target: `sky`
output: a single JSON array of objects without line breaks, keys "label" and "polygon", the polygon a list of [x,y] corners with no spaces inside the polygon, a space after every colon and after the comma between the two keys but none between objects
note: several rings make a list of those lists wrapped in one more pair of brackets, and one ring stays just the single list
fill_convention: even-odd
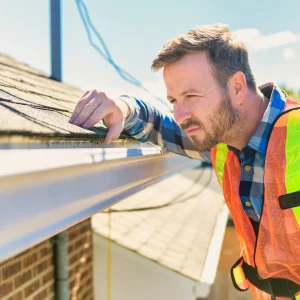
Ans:
[{"label": "sky", "polygon": [[[154,57],[166,41],[200,25],[218,23],[224,23],[248,46],[251,65],[259,85],[271,81],[300,90],[300,0],[254,0],[248,1],[226,0],[187,0],[183,1],[165,0],[105,0],[85,0],[95,26],[104,39],[116,63],[140,80],[150,90],[157,95],[165,98],[166,94],[161,72],[152,73],[150,65]],[[76,6],[75,0],[62,0],[62,41],[63,81],[85,90],[94,88],[104,91],[111,97],[116,97],[121,94],[128,94],[148,100],[152,97],[121,79],[116,72],[90,45]],[[0,53],[4,53],[41,71],[51,74],[50,61],[50,17],[49,0],[0,0]]]}]

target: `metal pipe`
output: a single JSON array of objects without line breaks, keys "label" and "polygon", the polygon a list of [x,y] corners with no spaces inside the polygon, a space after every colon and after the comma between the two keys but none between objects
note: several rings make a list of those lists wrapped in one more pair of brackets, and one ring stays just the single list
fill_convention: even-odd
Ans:
[{"label": "metal pipe", "polygon": [[62,77],[61,50],[61,1],[59,0],[50,0],[50,4],[51,18],[50,16],[51,24],[50,28],[51,34],[51,78],[58,81],[62,81]]},{"label": "metal pipe", "polygon": [[[64,231],[53,237],[53,240],[54,275],[55,297],[56,300],[69,300],[69,283],[68,260],[68,240],[67,231]],[[50,15],[51,24],[50,28],[51,34],[51,78],[58,81],[62,81],[61,46],[61,0],[50,0]]]},{"label": "metal pipe", "polygon": [[64,231],[53,237],[53,246],[54,268],[54,275],[55,297],[56,300],[69,300],[69,283],[68,260],[68,240],[67,231]]}]

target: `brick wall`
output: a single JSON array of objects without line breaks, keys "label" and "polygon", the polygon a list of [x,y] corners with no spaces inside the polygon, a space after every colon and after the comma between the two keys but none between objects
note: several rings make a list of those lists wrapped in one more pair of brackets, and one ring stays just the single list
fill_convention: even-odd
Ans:
[{"label": "brick wall", "polygon": [[93,266],[93,255],[92,234],[91,223],[89,219],[73,227],[68,230],[69,248],[69,280],[70,300],[93,300]]},{"label": "brick wall", "polygon": [[[43,300],[54,299],[53,254],[50,239],[0,264],[0,300]],[[70,300],[93,300],[93,281],[92,262],[93,258],[92,245],[92,233],[90,219],[89,219],[68,229],[69,249],[69,278]]]}]

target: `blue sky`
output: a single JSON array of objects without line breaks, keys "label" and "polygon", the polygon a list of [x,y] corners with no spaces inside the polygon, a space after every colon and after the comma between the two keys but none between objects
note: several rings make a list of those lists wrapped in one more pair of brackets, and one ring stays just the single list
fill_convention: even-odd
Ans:
[{"label": "blue sky", "polygon": [[[165,96],[164,88],[161,73],[153,73],[150,68],[151,62],[163,44],[169,39],[201,24],[209,24],[218,22],[227,24],[249,47],[250,61],[259,85],[268,81],[274,81],[285,84],[290,87],[300,89],[300,22],[299,18],[300,0],[223,1],[217,0],[204,1],[200,0],[170,1],[172,0],[123,0],[85,0],[95,25],[105,40],[116,62],[144,83],[147,87],[160,96]],[[94,88],[101,89],[113,97],[125,93],[147,98],[147,95],[120,79],[117,74],[88,43],[86,33],[78,13],[75,0],[62,0],[63,42],[63,80],[83,89]],[[0,23],[0,52],[5,53],[38,69],[50,74],[49,11],[49,0],[0,0],[0,7],[1,14]]]}]

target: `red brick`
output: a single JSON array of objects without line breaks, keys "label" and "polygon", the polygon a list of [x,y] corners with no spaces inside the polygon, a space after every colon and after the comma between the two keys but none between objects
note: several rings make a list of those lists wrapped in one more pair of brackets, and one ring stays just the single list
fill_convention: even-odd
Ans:
[{"label": "red brick", "polygon": [[24,289],[25,295],[25,299],[26,299],[38,289],[39,289],[40,285],[40,284],[39,280],[37,280]]},{"label": "red brick", "polygon": [[13,289],[13,283],[14,282],[11,281],[7,282],[0,284],[0,299],[1,299],[5,296],[9,295],[9,293],[11,293]]},{"label": "red brick", "polygon": [[83,278],[87,277],[90,270],[86,269],[88,270],[86,270],[81,274],[81,278]]},{"label": "red brick", "polygon": [[[93,252],[92,243],[93,245],[90,219],[75,226],[68,230],[69,244],[68,252],[69,254],[69,278],[70,300],[93,300],[93,284],[92,279],[93,275],[92,263],[93,259],[92,250]],[[86,260],[83,262],[79,261],[83,256]]]},{"label": "red brick", "polygon": [[82,247],[83,247],[83,246],[85,243],[85,238],[82,238],[78,240],[75,244],[75,248],[78,249]]},{"label": "red brick", "polygon": [[89,288],[93,289],[93,281],[91,276],[86,283],[87,286],[89,286]]},{"label": "red brick", "polygon": [[69,264],[71,267],[71,265],[79,260],[81,256],[80,253],[77,253],[73,254],[73,255],[69,257]]},{"label": "red brick", "polygon": [[50,294],[54,293],[54,283],[51,283],[48,287],[48,293]]},{"label": "red brick", "polygon": [[47,269],[48,265],[48,260],[44,260],[46,261],[43,261],[37,264],[34,268],[34,275],[37,275],[41,273]]},{"label": "red brick", "polygon": [[18,254],[15,256],[13,258],[14,261],[20,260],[25,256],[23,255],[27,252],[20,252],[22,253]]},{"label": "red brick", "polygon": [[54,263],[52,255],[48,260],[48,266],[50,267],[54,266]]},{"label": "red brick", "polygon": [[39,252],[40,256],[40,258],[43,258],[52,252],[52,249],[48,246],[43,247]]},{"label": "red brick", "polygon": [[88,256],[86,262],[88,264],[92,262],[92,256]]},{"label": "red brick", "polygon": [[33,300],[39,300],[46,299],[46,298],[48,294],[48,293],[47,289],[43,289],[45,290],[40,291],[38,294],[33,297]]},{"label": "red brick", "polygon": [[20,292],[19,292],[16,294],[6,299],[9,300],[23,300],[24,298],[23,299],[23,294],[21,290]]},{"label": "red brick", "polygon": [[48,296],[47,300],[55,300],[54,294],[52,295],[48,295]]},{"label": "red brick", "polygon": [[83,295],[81,299],[86,299],[94,292],[92,291],[94,290],[90,289],[86,291]]},{"label": "red brick", "polygon": [[68,252],[69,254],[75,250],[75,245],[72,244],[71,246],[69,243]]},{"label": "red brick", "polygon": [[32,276],[32,271],[31,269],[27,271],[22,273],[23,274],[19,275],[15,278],[15,288],[17,288],[27,282],[31,280]]},{"label": "red brick", "polygon": [[33,265],[36,261],[37,263],[38,258],[38,254],[35,252],[31,254],[25,257],[24,256],[23,263],[23,267],[26,268],[29,266]]},{"label": "red brick", "polygon": [[78,236],[79,236],[79,232],[76,228],[75,230],[69,231],[68,234],[68,240],[72,240]]},{"label": "red brick", "polygon": [[17,262],[13,262],[13,263],[3,267],[2,272],[2,280],[5,280],[11,277],[17,273],[21,271],[21,262],[19,261],[15,261]]},{"label": "red brick", "polygon": [[74,276],[75,278],[75,276],[77,272],[75,268],[72,268],[69,272],[69,277],[71,280]]},{"label": "red brick", "polygon": [[76,279],[75,278],[69,282],[69,288],[70,290],[74,288],[76,283]]},{"label": "red brick", "polygon": [[50,281],[54,279],[54,271],[52,268],[52,270],[42,277],[42,284],[44,285],[48,283]]},{"label": "red brick", "polygon": [[85,232],[90,230],[91,228],[90,229],[90,224],[88,224],[84,226],[80,229],[80,233],[85,233]]}]

